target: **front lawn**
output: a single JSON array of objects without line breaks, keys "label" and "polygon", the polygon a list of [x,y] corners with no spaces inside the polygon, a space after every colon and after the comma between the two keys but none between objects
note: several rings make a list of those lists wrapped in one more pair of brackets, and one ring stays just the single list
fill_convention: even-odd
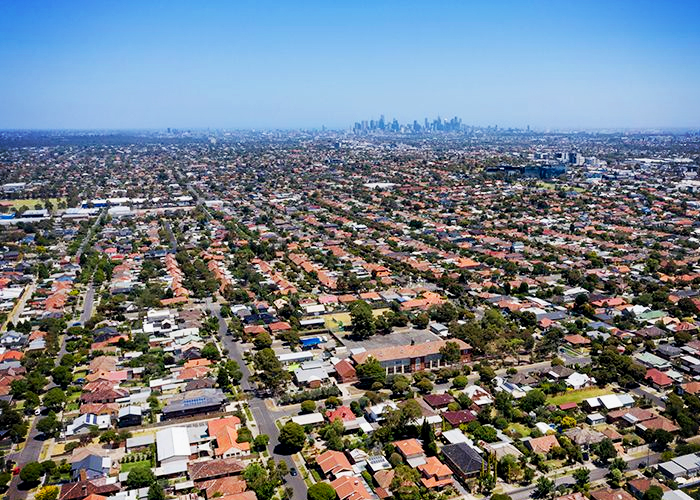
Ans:
[{"label": "front lawn", "polygon": [[591,387],[575,391],[568,391],[559,395],[551,397],[547,399],[547,404],[554,405],[558,405],[566,403],[579,403],[588,398],[610,394],[611,390],[606,388]]},{"label": "front lawn", "polygon": [[144,460],[140,461],[125,463],[120,464],[120,473],[128,472],[134,468],[137,468],[143,466],[151,468],[151,464],[150,460]]}]

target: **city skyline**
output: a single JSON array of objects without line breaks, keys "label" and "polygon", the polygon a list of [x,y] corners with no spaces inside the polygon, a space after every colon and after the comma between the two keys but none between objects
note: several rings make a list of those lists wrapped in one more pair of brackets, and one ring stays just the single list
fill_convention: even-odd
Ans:
[{"label": "city skyline", "polygon": [[201,7],[187,2],[121,3],[115,6],[76,2],[59,6],[28,2],[4,2],[0,7],[0,28],[6,35],[0,46],[4,77],[0,82],[0,129],[15,129],[314,128],[349,129],[356,122],[380,113],[406,124],[426,116],[460,116],[465,124],[539,130],[648,129],[699,128],[700,99],[695,89],[700,73],[697,57],[700,36],[693,23],[700,13],[697,3],[679,1],[666,4],[636,3],[565,5],[550,2],[506,3],[500,5],[445,3],[437,7],[417,2],[370,5],[306,3],[292,6],[275,3],[211,3]]}]

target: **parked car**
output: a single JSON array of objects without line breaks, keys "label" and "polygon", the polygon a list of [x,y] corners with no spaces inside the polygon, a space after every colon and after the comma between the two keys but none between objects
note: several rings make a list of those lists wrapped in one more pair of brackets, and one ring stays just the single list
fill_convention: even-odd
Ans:
[{"label": "parked car", "polygon": [[298,474],[298,472],[296,468],[292,467],[291,469],[290,467],[290,475],[293,476],[297,476]]}]

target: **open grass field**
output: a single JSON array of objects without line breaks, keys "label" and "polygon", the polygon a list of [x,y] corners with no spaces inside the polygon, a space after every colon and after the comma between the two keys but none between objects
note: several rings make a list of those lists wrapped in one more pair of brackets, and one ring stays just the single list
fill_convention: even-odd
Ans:
[{"label": "open grass field", "polygon": [[547,404],[556,405],[573,402],[577,404],[586,399],[611,393],[611,391],[606,388],[591,387],[576,391],[570,391],[547,399]]},{"label": "open grass field", "polygon": [[[327,328],[335,331],[343,327],[348,328],[351,324],[350,314],[346,312],[340,312],[338,313],[327,314],[321,316],[324,320]],[[388,308],[384,308],[382,309],[377,309],[373,310],[373,314],[375,317],[379,316],[385,312],[391,310]]]},{"label": "open grass field", "polygon": [[[16,200],[0,200],[0,205],[4,205],[9,206],[16,210],[17,209],[23,206],[27,207],[29,209],[34,209],[38,203],[43,207],[43,200],[39,199],[18,199]],[[60,201],[66,201],[66,198],[50,198],[50,201],[55,209]]]}]

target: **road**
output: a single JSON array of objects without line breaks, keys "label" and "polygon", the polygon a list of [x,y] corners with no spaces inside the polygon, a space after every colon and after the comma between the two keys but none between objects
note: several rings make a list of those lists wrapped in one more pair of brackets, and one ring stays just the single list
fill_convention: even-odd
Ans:
[{"label": "road", "polygon": [[[648,459],[649,465],[657,463],[660,455],[657,452],[644,457],[634,459],[627,461],[628,466],[628,470],[638,469],[641,464],[646,464]],[[534,497],[535,484],[506,493],[511,496],[512,500],[526,500]],[[607,468],[594,467],[590,472],[590,483],[604,479],[609,472]],[[549,477],[554,480],[556,486],[575,483],[575,479],[570,475],[559,477],[550,474]]]},{"label": "road", "polygon": [[[36,428],[36,424],[41,417],[40,415],[32,420],[24,448],[18,453],[11,454],[7,457],[15,461],[21,467],[28,463],[37,461],[39,460],[44,442]],[[91,283],[88,287],[83,305],[83,309],[80,318],[81,325],[89,320],[92,315],[95,289]],[[18,489],[20,481],[18,476],[13,478],[6,495],[7,499],[26,499],[28,492]],[[66,335],[62,335],[61,346],[55,361],[57,366],[60,362],[61,358],[66,354]],[[52,381],[43,389],[47,391],[56,386]]]},{"label": "road", "polygon": [[[240,384],[242,389],[250,394],[248,403],[257,425],[259,433],[268,435],[270,439],[267,447],[275,461],[285,461],[289,469],[297,467],[290,455],[280,454],[278,449],[279,441],[279,431],[275,423],[276,414],[270,411],[265,404],[265,400],[256,396],[252,390],[253,388],[249,380],[250,372],[243,358],[239,342],[234,341],[232,337],[226,334],[228,330],[226,320],[220,315],[220,304],[207,300],[208,309],[219,319],[219,336],[224,347],[228,352],[228,356],[239,364],[243,375]],[[305,500],[307,496],[307,488],[301,474],[296,476],[287,475],[285,478],[286,486],[291,487],[293,491],[292,500]]]},{"label": "road", "polygon": [[94,301],[95,291],[94,286],[92,282],[90,282],[87,288],[85,296],[83,303],[83,310],[80,317],[79,321],[82,326],[91,318],[93,310],[94,305]]}]

